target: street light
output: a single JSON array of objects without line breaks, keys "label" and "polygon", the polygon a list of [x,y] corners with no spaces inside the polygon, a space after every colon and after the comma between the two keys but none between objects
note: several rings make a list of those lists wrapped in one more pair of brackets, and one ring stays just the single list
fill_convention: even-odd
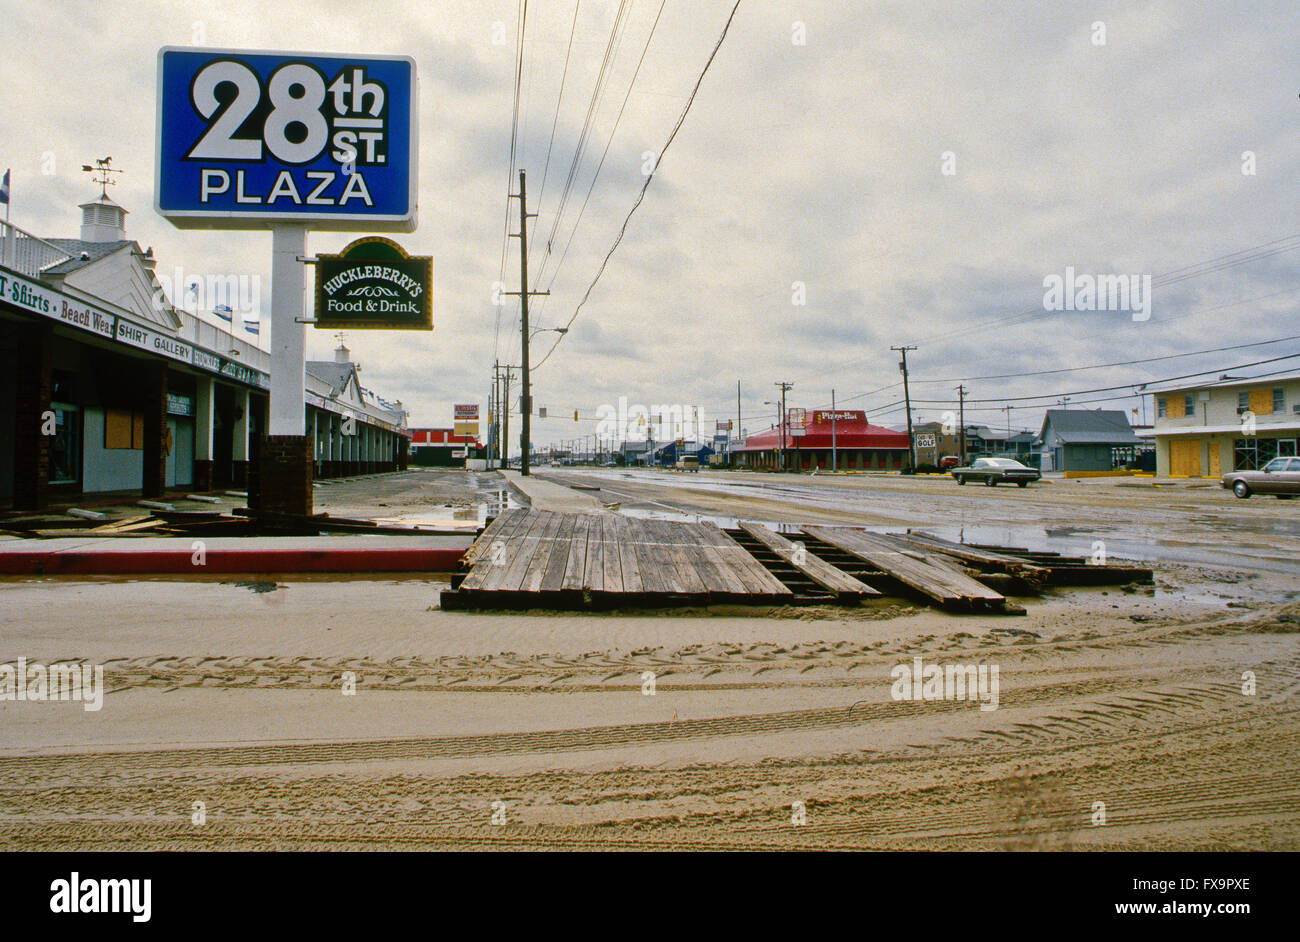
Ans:
[{"label": "street light", "polygon": [[[783,460],[784,442],[784,424],[781,412],[781,401],[764,400],[762,404],[775,406],[777,409],[777,422],[776,426],[779,435],[778,444],[778,453]],[[785,464],[782,459],[781,464]],[[782,466],[781,470],[785,470]]]},{"label": "street light", "polygon": [[530,340],[538,334],[544,332],[555,332],[562,335],[568,332],[569,328],[565,327],[559,328],[539,328],[530,332]]}]

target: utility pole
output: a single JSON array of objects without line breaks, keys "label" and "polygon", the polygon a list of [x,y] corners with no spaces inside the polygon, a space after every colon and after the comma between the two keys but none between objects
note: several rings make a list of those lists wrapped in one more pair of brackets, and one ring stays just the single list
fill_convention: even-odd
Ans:
[{"label": "utility pole", "polygon": [[1003,407],[1007,417],[1007,428],[1009,437],[1011,433],[1011,421],[1010,412],[1013,406],[1007,405]]},{"label": "utility pole", "polygon": [[487,431],[486,468],[491,471],[493,452],[495,445],[495,429],[496,413],[495,404],[496,380],[494,375],[492,387],[490,391],[488,402],[489,419]]},{"label": "utility pole", "polygon": [[527,219],[537,217],[536,213],[529,214],[526,209],[526,195],[525,172],[522,168],[519,172],[519,192],[510,196],[520,200],[520,232],[514,235],[520,239],[520,267],[521,287],[519,292],[502,292],[508,295],[520,296],[522,325],[521,334],[522,360],[521,365],[521,405],[522,423],[521,446],[521,476],[530,476],[530,422],[532,406],[530,386],[529,329],[528,298],[533,295],[548,295],[550,291],[538,292],[528,290],[528,280]]},{"label": "utility pole", "polygon": [[502,396],[497,400],[500,405],[500,467],[505,468],[510,468],[510,366],[502,366],[507,375],[502,378]]},{"label": "utility pole", "polygon": [[908,382],[909,378],[906,357],[907,351],[918,349],[914,346],[902,346],[889,348],[902,354],[900,369],[902,373],[905,393],[905,406],[907,418],[907,431],[909,442],[909,451],[911,472],[915,473],[916,465],[915,447],[913,438],[912,417],[910,406],[910,395]]},{"label": "utility pole", "polygon": [[836,394],[834,389],[832,389],[832,473],[837,472],[837,439]]},{"label": "utility pole", "polygon": [[[734,444],[741,431],[741,382],[738,378],[737,383],[737,413],[735,429],[728,439],[729,443],[729,451],[734,452]],[[735,467],[734,454],[729,453],[728,457],[730,466]]]},{"label": "utility pole", "polygon": [[785,444],[787,423],[786,400],[786,393],[793,387],[793,383],[783,381],[773,384],[781,388],[781,408],[779,434],[779,466],[781,471],[787,470],[786,451]]},{"label": "utility pole", "polygon": [[959,392],[960,434],[960,455],[962,467],[966,465],[966,445],[964,415],[964,396],[965,394],[964,383],[955,388]]}]

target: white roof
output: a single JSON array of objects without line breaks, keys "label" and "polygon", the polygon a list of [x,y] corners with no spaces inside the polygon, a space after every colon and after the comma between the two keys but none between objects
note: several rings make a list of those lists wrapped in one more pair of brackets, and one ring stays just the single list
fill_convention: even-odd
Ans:
[{"label": "white roof", "polygon": [[1269,385],[1291,381],[1300,380],[1300,371],[1286,373],[1229,379],[1221,381],[1203,382],[1173,386],[1157,390],[1147,390],[1146,394],[1161,395],[1170,392],[1177,392],[1196,389],[1225,388],[1241,386],[1254,386]]},{"label": "white roof", "polygon": [[[1135,429],[1135,435],[1144,438],[1156,438],[1164,436],[1180,436],[1235,433],[1243,434],[1241,422],[1221,425],[1183,426],[1149,429]],[[1300,414],[1277,422],[1268,422],[1256,421],[1256,433],[1279,431],[1300,431]]]}]

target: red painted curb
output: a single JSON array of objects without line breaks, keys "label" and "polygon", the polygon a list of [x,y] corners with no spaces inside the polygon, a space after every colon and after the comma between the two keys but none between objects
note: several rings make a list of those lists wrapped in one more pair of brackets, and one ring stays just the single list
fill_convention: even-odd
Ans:
[{"label": "red painted curb", "polygon": [[190,550],[172,550],[117,552],[69,551],[56,552],[18,551],[0,553],[0,575],[120,575],[228,573],[409,572],[447,573],[455,571],[466,549],[450,548],[400,549],[388,548],[342,550],[286,550],[208,551],[204,566],[195,566]]}]

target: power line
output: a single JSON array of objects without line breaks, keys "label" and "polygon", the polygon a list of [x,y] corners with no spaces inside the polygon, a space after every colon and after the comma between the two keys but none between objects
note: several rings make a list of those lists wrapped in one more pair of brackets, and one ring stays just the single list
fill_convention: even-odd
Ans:
[{"label": "power line", "polygon": [[[587,301],[623,238],[633,215],[642,202],[650,184],[662,166],[663,159],[685,120],[707,73],[724,41],[742,0],[736,0],[720,35],[703,68],[677,121],[659,153],[659,157],[654,168],[647,176],[613,243],[595,275],[565,326],[570,328]],[[539,369],[568,334],[558,334],[551,348],[537,365]]]},{"label": "power line", "polygon": [[[966,401],[973,403],[1012,402],[1059,398],[1063,396],[1083,395],[1095,392],[1104,392],[1138,387],[1144,390],[1148,386],[1206,375],[1218,372],[1223,372],[1287,360],[1300,358],[1298,353],[1238,364],[1225,368],[1220,367],[1156,380],[1150,380],[1143,383],[1128,383],[1119,385],[1030,396],[1012,397],[1004,397],[993,399],[971,399]],[[951,400],[913,400],[931,405],[949,402]],[[1130,395],[1140,394],[1135,392]]]},{"label": "power line", "polygon": [[563,100],[571,54],[581,0],[576,0],[565,57],[559,93],[553,117],[553,121],[545,161],[543,177],[538,195],[537,206],[541,206],[548,177],[549,165],[555,138],[560,108]]},{"label": "power line", "polygon": [[661,0],[659,7],[616,117],[612,128],[566,243],[548,283],[547,290],[551,289],[563,265],[581,222],[595,186],[600,174],[645,59],[667,0]]},{"label": "power line", "polygon": [[1300,334],[1287,337],[1189,352],[1085,366],[1026,372],[972,377],[953,377],[937,379],[919,379],[913,381],[920,383],[959,382],[1036,376],[1139,364],[1215,353],[1266,345],[1300,339]]},{"label": "power line", "polygon": [[[509,155],[507,181],[507,196],[504,218],[500,269],[498,283],[504,285],[504,274],[508,251],[510,214],[510,195],[513,185],[518,138],[520,95],[522,79],[522,68],[526,28],[527,0],[520,0],[516,39],[515,73],[513,87],[511,138]],[[503,303],[497,305],[494,346],[494,359],[498,359],[500,351],[500,332]]]},{"label": "power line", "polygon": [[[1300,232],[1289,235],[1187,266],[1183,266],[1153,277],[1152,287],[1161,287],[1300,248]],[[1017,314],[1005,315],[986,321],[947,332],[939,331],[922,338],[929,345],[941,344],[973,332],[986,330],[1028,318],[1060,313],[1043,309],[1040,305]],[[845,361],[833,368],[838,371],[865,362],[873,357],[868,356]],[[1257,300],[1297,290],[1293,288],[1252,299]],[[1230,306],[1246,302],[1233,302]],[[1205,311],[1212,311],[1220,308],[1210,308]],[[817,375],[827,375],[822,371]]]},{"label": "power line", "polygon": [[555,211],[552,226],[546,240],[546,249],[539,266],[538,283],[552,252],[553,243],[586,147],[595,113],[608,81],[610,70],[621,33],[620,28],[626,25],[625,16],[628,9],[628,0],[620,0],[620,4],[614,21],[588,105],[584,120],[566,176],[564,186]]}]

